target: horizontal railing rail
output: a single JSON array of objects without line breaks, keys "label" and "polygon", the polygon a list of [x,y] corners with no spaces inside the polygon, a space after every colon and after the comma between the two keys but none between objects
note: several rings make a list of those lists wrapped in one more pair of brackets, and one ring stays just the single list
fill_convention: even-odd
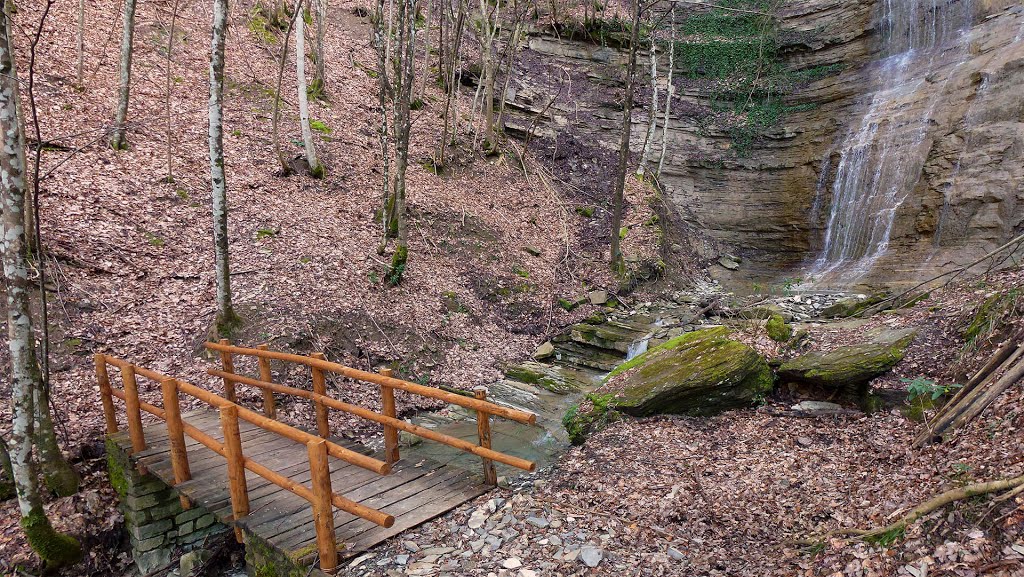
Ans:
[{"label": "horizontal railing rail", "polygon": [[[94,358],[107,432],[111,434],[119,432],[113,398],[124,401],[127,415],[126,420],[133,453],[146,450],[146,443],[141,413],[149,413],[166,422],[175,485],[191,480],[187,451],[184,439],[186,435],[226,459],[233,518],[237,521],[250,513],[245,475],[245,469],[309,502],[313,510],[321,568],[327,573],[337,568],[337,551],[332,506],[387,528],[395,524],[393,516],[357,503],[333,492],[331,486],[328,455],[383,475],[390,472],[391,464],[344,448],[322,437],[308,433],[259,414],[201,388],[105,354],[96,354]],[[296,482],[245,456],[242,449],[239,428],[239,419],[306,445],[310,466],[312,488]],[[224,440],[220,441],[182,419],[180,408],[180,393],[191,396],[219,410]],[[139,397],[137,375],[160,383],[164,404],[162,408],[143,401]],[[108,365],[119,369],[124,389],[119,390],[111,386]],[[241,529],[236,525],[236,537],[241,541]],[[191,506],[182,495],[183,506]]]},{"label": "horizontal railing rail", "polygon": [[[305,356],[269,350],[267,345],[250,348],[236,346],[223,339],[219,343],[205,342],[206,348],[220,353],[222,370],[208,369],[208,374],[222,378],[226,397],[234,400],[236,383],[259,388],[263,394],[264,414],[270,417],[276,413],[274,393],[299,397],[314,401],[319,435],[329,437],[328,409],[340,410],[383,425],[386,463],[394,463],[399,459],[398,431],[402,431],[482,457],[485,482],[496,485],[497,477],[493,462],[498,462],[528,471],[535,471],[535,463],[491,449],[490,417],[495,416],[526,424],[536,424],[536,414],[499,405],[486,401],[486,389],[475,388],[473,398],[391,377],[391,370],[384,370],[380,374],[364,371],[329,361],[321,353]],[[409,393],[450,403],[475,412],[478,426],[478,444],[473,443],[412,424],[397,418],[394,390],[401,390]],[[327,395],[325,377],[327,373],[334,374],[377,385],[381,388],[381,413],[369,409],[337,400]],[[312,379],[312,391],[305,390],[274,383],[270,363],[274,360],[310,367]],[[236,374],[234,368],[234,355],[252,356],[258,360],[260,375],[258,379]]]}]

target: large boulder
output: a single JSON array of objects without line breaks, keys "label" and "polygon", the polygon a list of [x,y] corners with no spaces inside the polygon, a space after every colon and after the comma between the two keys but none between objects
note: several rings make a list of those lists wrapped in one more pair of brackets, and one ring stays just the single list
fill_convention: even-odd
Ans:
[{"label": "large boulder", "polygon": [[771,369],[763,358],[747,345],[729,339],[727,328],[718,327],[687,333],[672,339],[621,365],[609,373],[602,385],[582,403],[567,413],[564,423],[574,444],[581,442],[594,426],[607,421],[609,416],[619,412],[635,416],[665,413],[696,415],[711,415],[733,408],[749,406],[771,391],[774,379]]},{"label": "large boulder", "polygon": [[868,340],[852,345],[839,347],[827,353],[809,352],[782,364],[778,370],[779,378],[785,381],[819,386],[831,389],[846,390],[858,397],[866,393],[868,383],[873,379],[887,372],[903,358],[905,351],[916,335],[916,329],[905,329],[901,330],[884,330],[868,336]]}]

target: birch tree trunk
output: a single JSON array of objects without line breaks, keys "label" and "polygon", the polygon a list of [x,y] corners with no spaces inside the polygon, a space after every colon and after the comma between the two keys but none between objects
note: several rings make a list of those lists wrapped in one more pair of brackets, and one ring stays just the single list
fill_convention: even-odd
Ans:
[{"label": "birch tree trunk", "polygon": [[673,77],[674,71],[674,61],[675,45],[676,37],[674,4],[670,10],[670,27],[671,25],[667,83],[667,90],[662,130],[661,148],[656,175],[660,179],[665,159],[667,148],[667,138],[670,118],[671,104],[674,93]]},{"label": "birch tree trunk", "polygon": [[123,20],[123,34],[120,61],[120,75],[118,109],[116,115],[114,133],[111,140],[111,147],[116,150],[122,150],[127,147],[126,132],[125,123],[126,125],[130,88],[132,53],[136,0],[125,0]]},{"label": "birch tree trunk", "polygon": [[625,178],[630,150],[630,141],[632,124],[631,120],[633,104],[633,96],[637,55],[638,34],[640,23],[641,7],[640,0],[635,0],[630,39],[630,45],[626,76],[621,134],[618,164],[613,199],[613,206],[610,230],[611,236],[611,245],[610,264],[614,272],[618,275],[624,274],[625,269],[621,246],[621,227],[623,214]]},{"label": "birch tree trunk", "polygon": [[[33,441],[47,488],[59,496],[67,496],[77,492],[80,482],[80,478],[61,453],[55,432],[52,418],[50,412],[48,384],[43,378],[41,387],[33,389],[35,414],[33,432]],[[34,211],[30,204],[24,211],[23,217],[26,230],[26,255],[30,260],[33,254],[38,262],[42,257],[37,242]],[[19,166],[27,168],[25,126],[20,120],[17,124],[18,145],[12,150],[18,158]],[[8,54],[15,54],[10,19],[4,19]],[[14,98],[18,119],[24,118],[20,93],[16,92]],[[11,67],[10,76],[15,85],[20,85],[16,67]],[[26,179],[26,195],[31,197],[34,182]],[[44,298],[42,286],[39,286],[40,298]],[[32,79],[30,75],[28,86],[31,91]],[[47,353],[45,345],[42,352],[44,359]],[[42,322],[46,322],[45,307]],[[45,266],[40,261],[37,266]]]},{"label": "birch tree trunk", "polygon": [[305,57],[304,38],[305,34],[304,27],[304,19],[301,13],[301,2],[299,8],[300,13],[295,18],[296,28],[295,37],[297,88],[301,130],[308,164],[311,175],[316,178],[323,178],[324,170],[317,158],[312,136],[309,120],[307,85],[305,75]]},{"label": "birch tree trunk", "polygon": [[217,304],[216,330],[221,337],[228,338],[240,321],[233,309],[231,297],[228,234],[228,214],[223,143],[223,94],[226,34],[228,9],[227,0],[213,0],[210,70],[209,129],[209,151],[212,193],[212,207],[214,231]]},{"label": "birch tree trunk", "polygon": [[316,40],[314,50],[314,62],[315,66],[313,79],[308,92],[315,98],[320,98],[326,93],[326,70],[325,39],[327,23],[328,0],[312,0],[314,16]]},{"label": "birch tree trunk", "polygon": [[656,43],[652,37],[649,53],[650,59],[650,81],[652,92],[652,98],[649,110],[649,121],[640,162],[637,168],[636,175],[642,178],[645,173],[647,163],[649,159],[655,134],[659,107],[658,94],[657,64]]},{"label": "birch tree trunk", "polygon": [[45,514],[39,490],[36,464],[32,457],[35,419],[34,392],[43,387],[36,354],[29,300],[31,289],[25,217],[26,211],[26,170],[23,154],[17,152],[21,144],[19,133],[20,118],[16,101],[18,87],[15,77],[14,59],[8,34],[8,5],[0,13],[0,33],[3,37],[0,41],[0,134],[4,140],[0,155],[0,208],[3,214],[0,244],[7,298],[7,320],[11,370],[12,424],[8,448],[21,518],[21,525],[33,550],[50,566],[59,566],[75,562],[82,554],[81,548],[76,539],[55,532]]}]

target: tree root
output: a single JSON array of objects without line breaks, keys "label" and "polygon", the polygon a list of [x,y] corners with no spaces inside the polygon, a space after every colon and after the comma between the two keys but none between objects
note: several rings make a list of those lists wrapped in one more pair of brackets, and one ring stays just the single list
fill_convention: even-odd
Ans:
[{"label": "tree root", "polygon": [[908,526],[924,516],[948,504],[973,497],[1006,490],[1011,490],[997,499],[1005,500],[1024,490],[1024,475],[1015,478],[976,483],[944,492],[915,507],[908,513],[889,525],[874,529],[842,528],[808,539],[794,540],[789,543],[804,545],[815,545],[834,537],[847,536],[863,540],[885,542],[887,536],[900,535]]}]

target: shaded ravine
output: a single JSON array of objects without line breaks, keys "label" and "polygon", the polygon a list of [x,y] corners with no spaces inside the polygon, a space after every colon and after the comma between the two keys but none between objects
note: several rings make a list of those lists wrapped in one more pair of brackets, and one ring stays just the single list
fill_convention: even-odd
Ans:
[{"label": "shaded ravine", "polygon": [[[561,421],[567,410],[599,386],[607,373],[630,357],[642,353],[646,348],[693,329],[696,324],[696,305],[680,305],[641,312],[599,313],[568,328],[551,341],[551,351],[537,359],[520,362],[506,367],[503,378],[488,385],[488,399],[504,406],[537,413],[536,426],[524,425],[501,419],[492,419],[492,447],[499,451],[534,461],[539,468],[551,463],[569,447],[568,436]],[[420,414],[410,418],[413,423],[473,442],[478,441],[475,415],[454,406],[440,411]],[[403,436],[400,451],[449,463],[473,470],[480,468],[480,458],[443,445]],[[499,476],[513,477],[523,471],[497,464]]]},{"label": "shaded ravine", "polygon": [[[569,438],[562,421],[567,410],[601,385],[606,374],[623,362],[684,333],[724,322],[718,314],[742,316],[740,308],[729,311],[712,304],[730,295],[714,291],[706,294],[687,295],[674,302],[645,303],[632,311],[605,310],[569,327],[539,349],[534,359],[506,366],[503,378],[487,386],[489,400],[505,406],[537,413],[537,422],[534,427],[500,419],[492,419],[492,447],[499,451],[536,462],[539,468],[552,463],[569,448]],[[475,443],[478,438],[476,416],[461,408],[452,406],[443,410],[419,414],[408,419],[413,423]],[[819,293],[790,295],[757,302],[758,307],[777,307],[800,322],[817,318],[824,309],[841,299],[845,295]],[[402,455],[416,455],[473,470],[480,469],[480,458],[444,445],[402,434]],[[510,478],[519,476],[523,471],[498,464],[498,475]]]}]

